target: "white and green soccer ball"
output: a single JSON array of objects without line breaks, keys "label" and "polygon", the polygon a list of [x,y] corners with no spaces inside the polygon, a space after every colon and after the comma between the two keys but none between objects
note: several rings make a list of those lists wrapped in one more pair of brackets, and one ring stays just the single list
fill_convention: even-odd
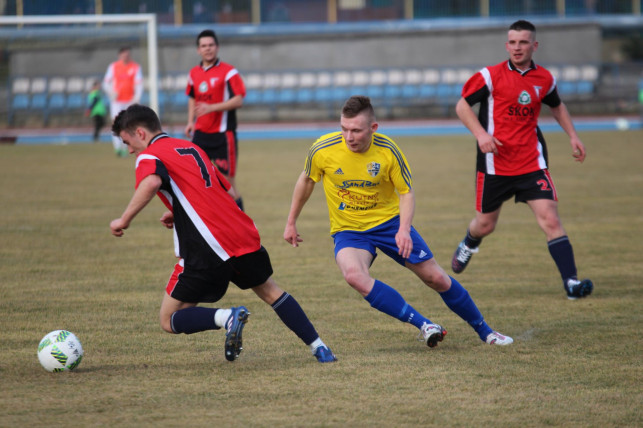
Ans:
[{"label": "white and green soccer ball", "polygon": [[44,336],[38,347],[38,357],[41,364],[47,371],[52,372],[68,371],[76,368],[80,363],[84,354],[81,344],[77,337],[72,332],[65,330],[55,330]]}]

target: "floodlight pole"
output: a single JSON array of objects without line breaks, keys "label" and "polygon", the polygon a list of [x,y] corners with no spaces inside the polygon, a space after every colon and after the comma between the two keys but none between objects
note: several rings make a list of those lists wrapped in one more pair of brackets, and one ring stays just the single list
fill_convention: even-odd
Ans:
[{"label": "floodlight pole", "polygon": [[149,14],[80,15],[39,15],[17,16],[0,16],[0,25],[48,24],[87,23],[134,23],[139,22],[147,24],[148,53],[148,78],[150,98],[150,107],[159,114],[158,85],[158,52],[157,25],[156,14]]}]

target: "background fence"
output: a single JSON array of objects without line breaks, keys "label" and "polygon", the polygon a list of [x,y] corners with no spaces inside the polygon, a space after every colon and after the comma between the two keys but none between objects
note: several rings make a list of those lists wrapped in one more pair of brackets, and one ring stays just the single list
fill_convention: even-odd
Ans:
[{"label": "background fence", "polygon": [[617,14],[641,14],[643,0],[424,0],[212,0],[5,0],[3,15],[95,14],[156,13],[160,24],[221,23],[320,22],[350,22],[379,20],[424,19],[451,17],[493,17],[525,15],[566,17]]}]

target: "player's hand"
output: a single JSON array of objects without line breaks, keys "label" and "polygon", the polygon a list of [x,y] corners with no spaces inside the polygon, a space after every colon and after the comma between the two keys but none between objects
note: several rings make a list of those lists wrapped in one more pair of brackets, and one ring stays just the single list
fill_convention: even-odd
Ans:
[{"label": "player's hand", "polygon": [[191,138],[192,138],[193,128],[194,130],[194,125],[191,123],[185,127],[185,133],[186,137]]},{"label": "player's hand", "polygon": [[205,103],[197,103],[196,102],[194,111],[196,116],[199,117],[206,114],[210,113],[214,111],[212,105]]},{"label": "player's hand", "polygon": [[284,232],[284,239],[294,247],[298,247],[300,242],[303,242],[303,240],[297,232],[296,226],[292,225],[287,225]]},{"label": "player's hand", "polygon": [[112,235],[119,237],[123,236],[124,232],[124,231],[129,225],[124,222],[121,218],[119,218],[114,220],[110,223],[110,227]]},{"label": "player's hand", "polygon": [[582,142],[578,139],[572,139],[571,143],[573,151],[572,154],[576,161],[582,163],[584,160],[586,156],[586,151],[585,147]]},{"label": "player's hand", "polygon": [[169,229],[173,229],[174,218],[173,213],[170,211],[166,211],[162,216],[159,221],[163,224],[162,225]]},{"label": "player's hand", "polygon": [[483,138],[478,138],[478,145],[482,153],[491,153],[498,154],[498,147],[503,145],[498,139],[487,133]]},{"label": "player's hand", "polygon": [[413,249],[413,244],[412,240],[408,231],[398,231],[395,236],[395,240],[398,247],[398,254],[402,256],[405,260],[409,257]]}]

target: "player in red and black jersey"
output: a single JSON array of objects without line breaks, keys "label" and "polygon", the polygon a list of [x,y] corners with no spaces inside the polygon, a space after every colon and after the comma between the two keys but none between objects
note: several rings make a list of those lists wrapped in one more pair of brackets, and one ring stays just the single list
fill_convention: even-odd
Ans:
[{"label": "player in red and black jersey", "polygon": [[[456,114],[477,139],[476,216],[470,223],[467,234],[456,250],[452,259],[452,269],[456,274],[463,271],[483,239],[493,232],[498,221],[502,204],[513,196],[516,202],[526,202],[535,215],[539,225],[546,235],[549,251],[560,272],[568,298],[575,299],[589,295],[593,289],[592,281],[586,279],[579,282],[572,247],[560,219],[557,208],[557,194],[548,169],[546,143],[537,123],[542,104],[549,106],[554,117],[569,137],[573,156],[580,163],[587,157],[585,147],[577,135],[569,112],[557,93],[556,81],[549,71],[533,62],[532,57],[538,46],[535,27],[528,21],[520,20],[510,26],[506,48],[510,56],[509,60],[493,66],[485,67],[469,79],[463,87],[462,96],[456,106]],[[477,118],[471,106],[481,104]]]},{"label": "player in red and black jersey", "polygon": [[236,110],[242,106],[246,91],[243,80],[237,70],[231,65],[221,61],[218,57],[219,44],[216,34],[211,30],[204,30],[197,37],[197,51],[202,60],[200,64],[190,69],[186,91],[188,98],[188,119],[185,131],[186,136],[191,137],[193,142],[202,148],[207,154],[211,160],[233,186],[233,195],[239,207],[243,210],[243,203],[240,195],[236,189],[235,182],[238,154],[238,143],[236,131],[237,125]]},{"label": "player in red and black jersey", "polygon": [[161,223],[174,231],[175,254],[179,259],[167,285],[160,311],[160,326],[167,332],[188,334],[226,327],[225,357],[234,362],[241,350],[242,339],[241,332],[250,314],[244,306],[227,309],[197,307],[199,302],[217,302],[225,295],[230,281],[242,289],[252,289],[264,302],[269,303],[280,318],[311,350],[319,362],[331,362],[337,359],[321,340],[315,329],[296,300],[278,286],[271,276],[273,272],[268,253],[261,244],[260,237],[252,219],[239,209],[230,194],[230,184],[209,160],[205,152],[190,141],[172,138],[163,132],[157,115],[147,106],[133,105],[120,113],[114,121],[111,132],[120,137],[131,153],[136,155],[136,189],[129,204],[121,216],[110,223],[113,236],[121,237],[134,218],[157,194],[168,209],[160,218]]}]

